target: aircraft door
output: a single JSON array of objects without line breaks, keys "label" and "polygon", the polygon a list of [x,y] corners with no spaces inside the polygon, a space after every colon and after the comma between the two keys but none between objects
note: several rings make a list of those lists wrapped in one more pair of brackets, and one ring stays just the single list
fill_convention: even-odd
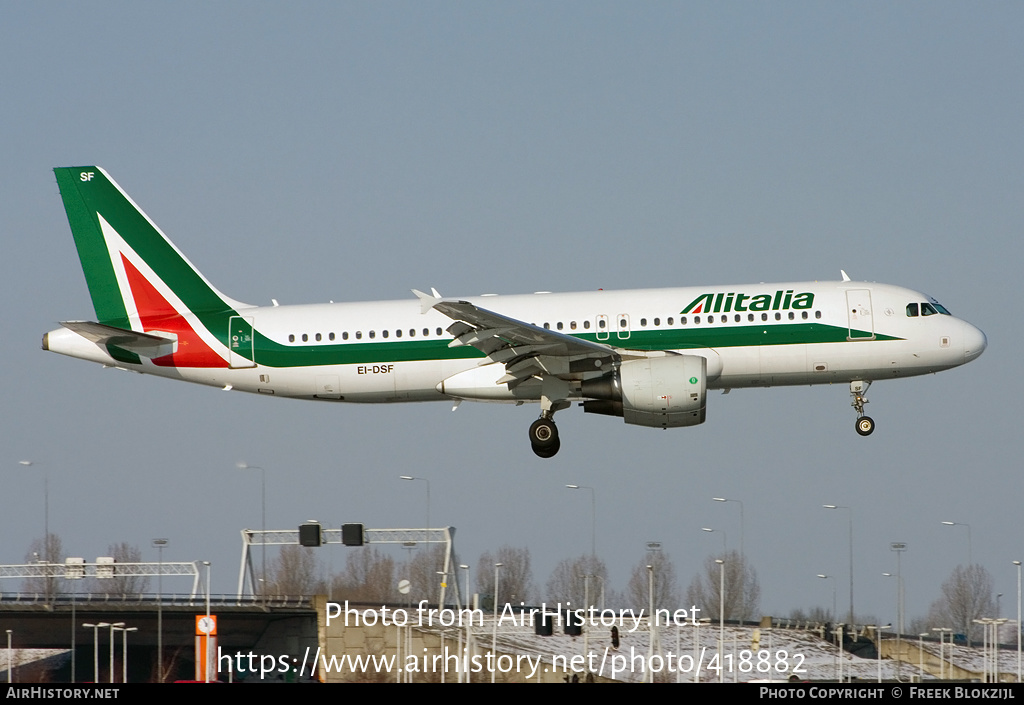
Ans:
[{"label": "aircraft door", "polygon": [[873,324],[872,304],[870,290],[866,289],[854,289],[846,292],[849,327],[848,340],[870,340],[875,338]]},{"label": "aircraft door", "polygon": [[229,352],[229,368],[234,369],[249,368],[256,367],[254,356],[253,317],[232,316],[229,320],[228,342]]},{"label": "aircraft door", "polygon": [[630,322],[629,315],[625,313],[620,313],[616,318],[616,331],[618,339],[623,340],[629,339],[630,335]]},{"label": "aircraft door", "polygon": [[609,320],[607,315],[602,314],[597,316],[595,321],[596,327],[596,339],[600,341],[608,340],[610,336]]}]

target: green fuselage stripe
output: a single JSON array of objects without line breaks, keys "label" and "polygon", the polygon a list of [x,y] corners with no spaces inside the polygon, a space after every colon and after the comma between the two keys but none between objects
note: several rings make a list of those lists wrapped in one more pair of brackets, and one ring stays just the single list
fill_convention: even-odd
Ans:
[{"label": "green fuselage stripe", "polygon": [[[849,329],[817,323],[799,323],[752,326],[704,326],[700,328],[631,331],[629,338],[620,338],[613,332],[606,338],[599,339],[595,333],[580,334],[574,337],[627,349],[651,351],[786,345],[848,342]],[[470,359],[483,357],[483,353],[470,346],[448,347],[449,340],[417,340],[368,342],[320,345],[284,345],[270,340],[256,330],[255,337],[255,357],[257,363],[271,367],[299,367],[389,362]],[[895,337],[876,334],[874,340],[900,340]],[[867,338],[871,333],[860,332]]]}]

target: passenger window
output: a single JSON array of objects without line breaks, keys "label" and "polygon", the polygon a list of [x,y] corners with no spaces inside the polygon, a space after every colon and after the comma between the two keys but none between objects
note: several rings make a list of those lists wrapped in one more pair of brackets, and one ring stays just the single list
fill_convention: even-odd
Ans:
[{"label": "passenger window", "polygon": [[330,334],[329,332],[329,339],[330,341],[334,341],[335,339],[335,333],[331,332]]},{"label": "passenger window", "polygon": [[436,329],[436,334],[439,336],[441,336],[443,332],[442,330],[443,329],[439,327],[437,328]]},{"label": "passenger window", "polygon": [[696,324],[700,324],[701,320],[701,317],[699,316],[694,316],[694,323]]},{"label": "passenger window", "polygon": [[781,319],[781,314],[780,312],[776,312],[775,315],[775,319],[776,321],[780,321]]},{"label": "passenger window", "polygon": [[557,330],[563,330],[563,324],[562,322],[558,322],[557,325]]},{"label": "passenger window", "polygon": [[683,316],[680,319],[680,324],[682,325],[686,325],[687,323],[687,317]]},{"label": "passenger window", "polygon": [[753,322],[755,319],[754,314],[750,313],[748,313],[748,322]]},{"label": "passenger window", "polygon": [[788,315],[789,320],[794,320],[795,318],[795,313],[792,311],[790,311]]},{"label": "passenger window", "polygon": [[361,339],[362,337],[362,333],[361,331],[357,331],[355,334],[356,339]]},{"label": "passenger window", "polygon": [[429,329],[425,328],[423,330],[423,336],[428,337],[429,335]]},{"label": "passenger window", "polygon": [[293,334],[289,334],[288,338],[289,342],[295,342],[295,335]]},{"label": "passenger window", "polygon": [[766,321],[768,320],[768,316],[767,313],[762,313],[761,315],[761,319],[762,321]]},{"label": "passenger window", "polygon": [[741,321],[741,317],[740,314],[735,314],[734,318],[734,322],[738,323]]},{"label": "passenger window", "polygon": [[315,339],[318,343],[319,342],[322,340],[322,337],[320,333],[316,333],[318,334],[315,334]]},{"label": "passenger window", "polygon": [[589,329],[590,327],[590,322],[589,320],[585,320],[583,324],[584,325],[584,329]]},{"label": "passenger window", "polygon": [[308,334],[302,334],[302,341],[304,342],[308,342]]},{"label": "passenger window", "polygon": [[550,329],[550,324],[547,322],[546,321],[543,325],[544,328],[546,329]]},{"label": "passenger window", "polygon": [[344,340],[348,340],[349,336],[349,333],[346,331],[342,333],[342,339]]},{"label": "passenger window", "polygon": [[721,322],[723,323],[727,323],[728,319],[728,316],[723,314],[721,317]]},{"label": "passenger window", "polygon": [[409,329],[409,337],[415,337],[415,329]]},{"label": "passenger window", "polygon": [[375,332],[374,330],[370,330],[368,335],[370,339],[374,339],[375,337]]},{"label": "passenger window", "polygon": [[572,321],[570,324],[571,331],[572,330],[576,330],[577,328],[577,323],[576,321]]},{"label": "passenger window", "polygon": [[600,319],[598,324],[600,328],[604,329],[606,326],[606,322],[603,318],[601,319]]},{"label": "passenger window", "polygon": [[654,325],[656,326],[660,326],[660,318],[654,318]]},{"label": "passenger window", "polygon": [[672,326],[674,322],[674,318],[673,317],[669,317],[667,320],[667,325]]},{"label": "passenger window", "polygon": [[817,311],[815,311],[815,318],[817,319],[821,319],[821,311],[819,310]]},{"label": "passenger window", "polygon": [[808,312],[805,310],[801,312],[802,319],[806,320],[807,318],[808,320]]}]

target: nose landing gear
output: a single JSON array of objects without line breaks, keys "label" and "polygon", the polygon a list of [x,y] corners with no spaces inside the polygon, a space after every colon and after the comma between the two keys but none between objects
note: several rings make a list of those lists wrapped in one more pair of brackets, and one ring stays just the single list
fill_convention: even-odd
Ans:
[{"label": "nose landing gear", "polygon": [[874,431],[875,423],[872,419],[864,414],[864,405],[869,401],[865,395],[871,383],[870,381],[854,381],[850,383],[850,393],[853,398],[851,404],[854,408],[857,414],[855,429],[860,436],[868,436]]}]

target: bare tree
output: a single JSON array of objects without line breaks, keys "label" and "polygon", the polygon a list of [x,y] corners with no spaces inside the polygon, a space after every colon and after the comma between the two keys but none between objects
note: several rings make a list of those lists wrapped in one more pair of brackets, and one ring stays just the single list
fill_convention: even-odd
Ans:
[{"label": "bare tree", "polygon": [[[409,562],[406,572],[406,577],[411,581],[411,590],[408,597],[414,602],[425,599],[429,602],[434,602],[438,600],[440,595],[440,584],[445,577],[439,573],[443,572],[446,546],[442,544],[423,544],[421,548],[416,551]],[[446,581],[453,581],[454,575],[448,575]],[[450,595],[452,591],[446,591],[446,595]]]},{"label": "bare tree", "polygon": [[501,563],[497,600],[499,605],[507,603],[517,605],[521,602],[529,603],[533,596],[531,559],[529,549],[504,545],[494,554],[488,551],[481,555],[478,563],[476,583],[478,591],[482,594],[494,595],[495,564]]},{"label": "bare tree", "polygon": [[[58,535],[51,533],[43,539],[33,539],[25,556],[25,563],[41,564],[44,566],[63,563],[65,558],[62,540]],[[31,592],[45,595],[47,600],[52,599],[57,590],[56,580],[49,571],[43,571],[47,573],[46,577],[28,578],[24,579],[22,589],[27,592]]]},{"label": "bare tree", "polygon": [[[724,564],[717,563],[715,557],[708,557],[705,561],[702,572],[695,576],[686,592],[686,602],[700,608],[704,616],[718,619],[720,612],[724,612],[724,619],[749,619],[757,612],[760,595],[759,581],[754,570],[736,550],[725,553]],[[721,589],[723,564],[724,566],[724,602]]]},{"label": "bare tree", "polygon": [[[575,558],[567,558],[560,561],[547,582],[545,600],[552,602],[571,603],[571,607],[601,606],[601,596],[607,580],[607,568],[603,561],[589,553]],[[589,605],[586,599],[585,593],[586,583],[585,576],[589,576]]]},{"label": "bare tree", "polygon": [[321,575],[321,570],[314,549],[297,545],[284,545],[268,567],[267,576],[266,595],[309,595],[326,590]]},{"label": "bare tree", "polygon": [[952,627],[956,633],[963,634],[970,640],[977,629],[972,620],[995,616],[995,602],[993,598],[994,585],[992,575],[980,564],[972,564],[968,566],[959,565],[954,569],[951,575],[941,586],[941,595],[932,605],[929,611],[929,620],[933,626]]},{"label": "bare tree", "polygon": [[352,548],[348,554],[344,574],[333,576],[331,593],[335,598],[361,602],[371,602],[384,604],[397,598],[397,582],[395,561],[392,557],[381,553],[377,548],[364,547],[360,548]]},{"label": "bare tree", "polygon": [[113,577],[108,579],[97,579],[93,587],[94,591],[115,595],[137,595],[147,591],[149,584],[149,577],[128,574],[118,570],[118,564],[127,563],[142,563],[142,551],[136,546],[131,545],[126,542],[108,545],[106,556],[114,558],[115,563]]},{"label": "bare tree", "polygon": [[676,609],[679,605],[679,594],[676,573],[671,559],[661,551],[646,555],[633,569],[627,588],[627,598],[632,609],[647,608],[649,604],[652,586],[654,608]]}]

